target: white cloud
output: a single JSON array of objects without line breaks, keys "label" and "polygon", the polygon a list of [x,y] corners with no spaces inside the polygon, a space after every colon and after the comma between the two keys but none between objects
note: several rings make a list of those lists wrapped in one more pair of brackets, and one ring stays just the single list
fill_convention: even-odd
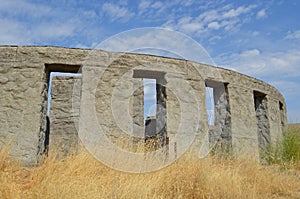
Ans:
[{"label": "white cloud", "polygon": [[174,15],[174,10],[176,10],[178,9],[174,7],[179,5],[178,4],[178,3],[171,1],[156,1],[146,0],[142,0],[138,5],[138,15],[144,19],[149,22],[152,21],[164,21],[170,16]]},{"label": "white cloud", "polygon": [[204,28],[203,27],[201,23],[183,23],[180,28],[181,28],[180,30],[184,32],[195,32],[200,31]]},{"label": "white cloud", "polygon": [[159,1],[158,1],[151,5],[152,8],[157,9],[161,9],[163,7],[163,3]]},{"label": "white cloud", "polygon": [[23,25],[16,21],[7,19],[0,19],[1,28],[0,29],[0,43],[6,45],[17,45],[21,44],[30,43],[30,45],[32,41],[28,38],[28,33],[26,29]]},{"label": "white cloud", "polygon": [[34,45],[37,41],[41,41],[45,42],[45,41],[53,39],[57,39],[61,37],[71,36],[74,32],[75,28],[75,24],[67,21],[59,23],[55,23],[51,22],[38,24],[29,24],[31,25],[21,23],[17,20],[9,19],[0,19],[0,23],[2,28],[0,30],[0,43],[7,45]]},{"label": "white cloud", "polygon": [[204,12],[195,17],[182,17],[178,19],[170,20],[162,26],[166,27],[170,27],[176,30],[178,30],[188,34],[207,36],[213,31],[233,31],[238,30],[240,26],[244,23],[246,23],[248,18],[252,15],[252,11],[257,7],[256,5],[242,6],[233,9],[231,5],[227,5],[219,8],[215,8]]},{"label": "white cloud", "polygon": [[75,15],[72,13],[72,9],[68,10],[64,10],[59,8],[55,9],[50,5],[46,5],[39,3],[32,3],[25,1],[15,0],[17,1],[1,1],[0,8],[1,17],[0,22],[1,26],[0,31],[0,43],[10,45],[32,45],[36,44],[43,45],[49,45],[52,41],[60,39],[67,37],[75,36],[75,30],[79,30],[82,28],[83,20],[86,24],[87,18],[95,17],[95,12],[84,10],[80,10],[80,15]]},{"label": "white cloud", "polygon": [[186,1],[181,1],[181,3],[185,6],[190,6],[195,3],[194,0],[184,0]]},{"label": "white cloud", "polygon": [[47,23],[45,24],[41,24],[36,27],[35,27],[33,35],[37,36],[37,37],[50,39],[52,38],[56,38],[64,36],[69,36],[73,34],[75,28],[72,24],[68,23],[52,24]]},{"label": "white cloud", "polygon": [[249,58],[254,57],[260,55],[260,51],[257,49],[251,49],[253,50],[248,50],[244,51],[239,55],[242,57],[248,58],[251,57]]},{"label": "white cloud", "polygon": [[130,12],[127,8],[123,7],[120,6],[115,4],[109,3],[104,3],[102,7],[102,11],[108,15],[111,19],[111,21],[114,21],[120,19],[127,21],[128,20],[135,15],[133,14],[135,13]]},{"label": "white cloud", "polygon": [[212,44],[214,44],[219,40],[223,38],[219,36],[213,36],[211,37],[210,37],[208,41]]},{"label": "white cloud", "polygon": [[140,15],[147,11],[147,8],[149,8],[151,3],[149,0],[144,0],[140,1],[140,2],[138,6],[138,7],[139,13],[138,11],[139,15]]},{"label": "white cloud", "polygon": [[[162,52],[175,57],[184,59],[191,60],[214,65],[213,61],[203,47],[198,43],[194,40],[187,36],[178,32],[160,28],[142,28],[123,32],[112,37],[102,42],[97,48],[110,51],[125,52],[134,52],[155,54],[155,52],[159,52],[158,55],[162,55]],[[149,50],[152,52],[147,52]]]},{"label": "white cloud", "polygon": [[283,52],[262,52],[257,49],[250,49],[252,50],[247,50],[240,53],[228,54],[215,59],[218,63],[222,63],[223,67],[240,72],[247,75],[261,79],[266,82],[276,87],[283,95],[286,98],[287,102],[288,111],[290,119],[299,118],[299,102],[300,95],[298,91],[300,87],[300,81],[299,83],[300,73],[299,67],[300,59],[300,50],[294,49],[289,51]]},{"label": "white cloud", "polygon": [[232,9],[226,12],[222,15],[222,18],[232,18],[240,16],[242,14],[244,14],[250,12],[254,7],[255,9],[256,5],[251,5],[247,7],[245,7],[241,6],[235,9]]},{"label": "white cloud", "polygon": [[219,23],[217,22],[212,22],[208,24],[208,28],[209,28],[217,30],[221,27]]},{"label": "white cloud", "polygon": [[256,15],[257,20],[258,19],[265,18],[267,16],[266,11],[267,10],[263,9],[259,11],[258,11]]},{"label": "white cloud", "polygon": [[199,15],[196,19],[196,21],[200,21],[204,23],[204,24],[212,21],[217,20],[220,18],[218,10],[211,10],[207,11]]},{"label": "white cloud", "polygon": [[288,33],[285,38],[286,39],[291,39],[289,40],[296,39],[300,39],[300,30],[298,30],[289,32]]},{"label": "white cloud", "polygon": [[247,50],[240,53],[236,53],[223,55],[214,59],[221,65],[227,68],[234,68],[235,70],[248,75],[261,78],[277,77],[280,73],[280,78],[285,78],[289,77],[291,78],[300,77],[299,65],[300,61],[300,50],[296,50],[296,49],[285,52],[262,52],[257,49],[250,49],[252,50]]},{"label": "white cloud", "polygon": [[40,4],[35,3],[30,3],[23,0],[13,0],[15,1],[7,0],[2,0],[0,6],[0,11],[1,13],[5,13],[9,16],[15,17],[13,16],[19,15],[28,16],[37,18],[38,17],[44,16],[50,13],[52,9],[51,8],[51,7]]}]

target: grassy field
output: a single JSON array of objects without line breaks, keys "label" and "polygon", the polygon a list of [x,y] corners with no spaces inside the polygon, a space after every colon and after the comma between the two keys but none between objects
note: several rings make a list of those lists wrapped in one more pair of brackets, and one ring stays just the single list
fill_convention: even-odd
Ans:
[{"label": "grassy field", "polygon": [[[0,198],[95,198],[300,198],[300,161],[292,153],[299,153],[292,150],[285,151],[284,140],[282,152],[269,153],[270,156],[277,156],[275,161],[269,161],[267,165],[262,165],[254,161],[246,160],[222,159],[212,156],[203,159],[199,159],[188,156],[184,156],[168,167],[158,171],[144,174],[132,174],[120,172],[105,166],[85,152],[59,160],[55,160],[51,154],[42,166],[31,168],[27,168],[21,167],[18,163],[8,158],[6,150],[0,151]],[[294,138],[294,141],[288,140],[296,147],[300,147],[300,135],[298,131],[298,137]]]}]

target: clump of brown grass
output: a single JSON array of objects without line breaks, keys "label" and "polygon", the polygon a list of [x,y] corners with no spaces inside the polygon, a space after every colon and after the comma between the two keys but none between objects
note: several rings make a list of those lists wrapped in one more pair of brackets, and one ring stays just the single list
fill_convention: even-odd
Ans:
[{"label": "clump of brown grass", "polygon": [[246,160],[221,159],[212,156],[202,159],[187,155],[183,156],[174,163],[168,167],[155,172],[148,173],[134,174],[126,173],[114,170],[102,164],[85,151],[80,152],[78,155],[71,155],[62,159],[56,159],[52,153],[41,166],[32,168],[22,168],[19,163],[8,158],[7,151],[3,150],[0,153],[0,198],[300,198],[300,173],[283,171],[274,166],[263,166],[254,161]]}]

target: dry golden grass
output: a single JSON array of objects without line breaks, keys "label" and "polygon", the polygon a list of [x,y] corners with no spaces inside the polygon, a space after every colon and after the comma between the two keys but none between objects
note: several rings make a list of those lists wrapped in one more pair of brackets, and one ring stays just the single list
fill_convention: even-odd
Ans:
[{"label": "dry golden grass", "polygon": [[277,166],[263,166],[253,161],[241,160],[223,160],[213,157],[208,157],[204,159],[199,159],[187,156],[181,158],[168,167],[155,172],[140,174],[132,174],[116,171],[102,164],[86,152],[64,158],[65,159],[55,160],[54,155],[50,155],[42,166],[31,168],[23,168],[18,163],[11,160],[7,155],[7,150],[1,150],[0,155],[0,198],[115,198],[300,198],[300,175],[298,170],[294,168],[288,171],[281,171]]}]

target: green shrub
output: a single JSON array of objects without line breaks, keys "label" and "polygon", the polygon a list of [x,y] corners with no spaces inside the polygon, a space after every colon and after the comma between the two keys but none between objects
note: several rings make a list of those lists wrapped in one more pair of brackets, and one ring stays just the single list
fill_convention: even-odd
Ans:
[{"label": "green shrub", "polygon": [[288,128],[284,133],[282,139],[280,139],[275,143],[270,144],[267,148],[267,150],[261,152],[263,161],[268,164],[280,164],[284,166],[289,165],[293,165],[299,162],[300,162],[300,130],[295,128]]}]

